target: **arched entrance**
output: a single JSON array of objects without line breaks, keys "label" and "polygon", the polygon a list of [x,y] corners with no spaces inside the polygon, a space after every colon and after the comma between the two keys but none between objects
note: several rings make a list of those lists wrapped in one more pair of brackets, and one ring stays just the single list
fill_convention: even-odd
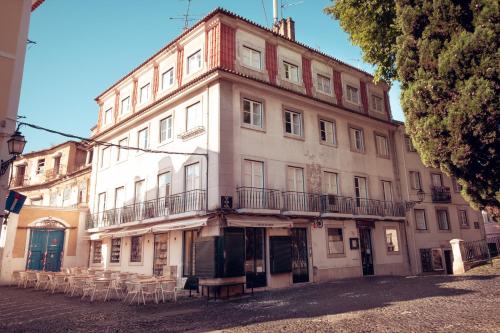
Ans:
[{"label": "arched entrance", "polygon": [[65,226],[61,223],[52,219],[50,218],[34,223],[30,228],[30,242],[26,268],[30,270],[53,271],[60,271],[63,254],[64,242]]}]

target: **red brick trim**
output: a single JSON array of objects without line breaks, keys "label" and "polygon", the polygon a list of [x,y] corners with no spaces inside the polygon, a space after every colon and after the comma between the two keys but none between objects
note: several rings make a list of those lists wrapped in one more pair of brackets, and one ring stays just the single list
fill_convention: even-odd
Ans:
[{"label": "red brick trim", "polygon": [[276,84],[277,70],[277,46],[267,41],[266,42],[266,68],[268,72],[269,77],[269,81],[273,84]]},{"label": "red brick trim", "polygon": [[236,46],[235,29],[231,27],[224,24],[220,24],[220,58],[221,62],[220,65],[224,68],[231,70],[234,70],[235,66],[236,54]]},{"label": "red brick trim", "polygon": [[333,70],[333,82],[334,90],[336,98],[337,104],[341,106],[343,105],[342,97],[343,93],[341,77],[341,73],[338,71],[334,69]]},{"label": "red brick trim", "polygon": [[367,89],[366,82],[362,81],[360,81],[361,100],[363,108],[363,110],[367,115],[368,111],[368,104]]},{"label": "red brick trim", "polygon": [[156,63],[154,64],[153,75],[153,84],[152,91],[153,101],[154,99],[155,101],[158,90],[159,82],[159,67],[158,63]]},{"label": "red brick trim", "polygon": [[135,108],[137,103],[137,98],[138,82],[137,78],[134,78],[133,81],[132,99],[132,110],[133,114],[135,112]]},{"label": "red brick trim", "polygon": [[178,47],[177,54],[177,80],[179,88],[182,84],[183,74],[183,66],[184,50],[182,47]]},{"label": "red brick trim", "polygon": [[115,91],[115,97],[114,114],[114,122],[116,122],[118,118],[118,113],[120,102],[120,92],[117,88]]},{"label": "red brick trim", "polygon": [[312,96],[312,89],[313,85],[312,82],[311,63],[310,59],[308,59],[304,57],[302,57],[302,69],[304,86],[305,86],[307,95]]}]

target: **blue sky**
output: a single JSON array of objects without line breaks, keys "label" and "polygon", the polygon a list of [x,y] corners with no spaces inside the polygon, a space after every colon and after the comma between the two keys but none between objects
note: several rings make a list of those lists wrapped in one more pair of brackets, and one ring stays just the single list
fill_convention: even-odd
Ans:
[{"label": "blue sky", "polygon": [[[168,19],[184,14],[187,6],[187,0],[47,0],[31,16],[29,38],[37,43],[27,49],[19,110],[19,114],[26,117],[27,122],[86,137],[90,136],[90,128],[96,123],[98,107],[93,99],[99,94],[182,32],[183,21]],[[328,0],[303,0],[303,2],[284,8],[284,16],[290,16],[296,21],[296,36],[297,40],[369,72],[373,72],[373,67],[362,62],[360,50],[349,42],[348,35],[341,30],[338,23],[323,13],[322,9],[332,2]],[[192,0],[190,12],[200,18],[218,6],[225,8],[265,26],[270,26],[272,19],[272,0],[266,0]],[[23,127],[22,131],[28,141],[25,152],[42,149],[66,140],[63,137]],[[399,101],[399,87],[393,86],[390,96],[394,119],[402,120],[403,116]],[[289,0],[284,2],[292,3],[300,1]],[[263,3],[267,14],[267,21],[264,12]]]}]

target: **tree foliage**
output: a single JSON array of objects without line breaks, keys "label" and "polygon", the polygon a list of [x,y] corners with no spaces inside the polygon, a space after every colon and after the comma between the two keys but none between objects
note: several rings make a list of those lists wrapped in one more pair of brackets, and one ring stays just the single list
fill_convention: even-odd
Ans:
[{"label": "tree foliage", "polygon": [[498,154],[500,131],[499,89],[500,85],[500,65],[499,38],[500,26],[499,3],[495,0],[405,0],[385,1],[337,0],[325,11],[341,22],[341,27],[350,34],[352,42],[361,47],[365,60],[377,66],[378,77],[388,80],[400,80],[402,90],[401,102],[406,119],[406,128],[425,165],[439,168],[447,174],[455,177],[463,187],[462,194],[474,208],[487,208],[498,217],[500,208],[500,160]]}]

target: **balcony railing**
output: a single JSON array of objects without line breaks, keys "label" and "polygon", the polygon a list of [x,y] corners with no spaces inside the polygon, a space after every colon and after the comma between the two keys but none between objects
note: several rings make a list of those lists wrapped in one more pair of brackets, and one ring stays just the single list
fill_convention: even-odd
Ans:
[{"label": "balcony railing", "polygon": [[322,208],[323,213],[331,213],[350,214],[354,214],[354,202],[353,198],[335,195],[323,195],[321,200]]},{"label": "balcony railing", "polygon": [[66,166],[62,165],[59,165],[59,166],[45,171],[45,181],[49,181],[59,177],[65,174]]},{"label": "balcony railing", "polygon": [[320,195],[311,193],[287,191],[288,192],[283,192],[283,210],[286,211],[317,212],[320,212]]},{"label": "balcony railing", "polygon": [[26,176],[22,175],[15,175],[11,180],[10,187],[18,187],[25,186],[29,185],[29,180]]},{"label": "balcony railing", "polygon": [[281,198],[280,191],[271,189],[260,188],[250,187],[237,187],[238,203],[238,208],[242,209],[246,208],[253,209],[272,209],[277,210],[281,209],[280,196]]},{"label": "balcony railing", "polygon": [[170,215],[196,211],[201,211],[205,209],[205,190],[194,190],[181,193],[133,204],[88,215],[87,224],[87,229],[99,227],[108,227],[114,225],[160,217],[165,217]]},{"label": "balcony railing", "polygon": [[336,195],[323,195],[321,200],[322,206],[322,211],[325,213],[334,213],[345,214],[360,215],[381,216],[404,217],[406,212],[403,204],[402,203],[386,201],[358,198],[345,197]]},{"label": "balcony railing", "polygon": [[451,196],[450,189],[449,187],[439,186],[433,186],[432,188],[431,186],[432,200],[433,202],[448,203],[452,202],[451,201]]}]

